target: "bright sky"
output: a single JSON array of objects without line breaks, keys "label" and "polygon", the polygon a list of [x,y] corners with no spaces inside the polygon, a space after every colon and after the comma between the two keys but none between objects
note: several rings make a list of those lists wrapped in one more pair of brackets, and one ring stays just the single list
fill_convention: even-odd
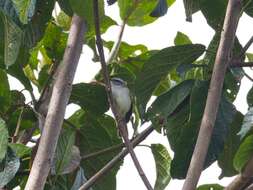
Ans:
[{"label": "bright sky", "polygon": [[[152,24],[142,27],[126,27],[123,37],[123,40],[131,44],[145,44],[150,49],[159,49],[174,45],[174,38],[178,30],[189,36],[193,43],[200,43],[207,46],[212,38],[214,32],[207,24],[201,13],[194,14],[192,23],[185,22],[185,15],[182,1],[177,1],[174,5],[168,9],[167,15],[159,19]],[[129,156],[124,159],[124,163],[117,175],[117,190],[127,190],[131,189],[136,190],[146,190]],[[83,82],[88,82],[93,79],[94,76],[100,68],[100,64],[91,62],[93,52],[88,47],[84,46],[82,54],[74,81],[74,83]],[[155,165],[152,154],[149,148],[145,147],[137,147],[135,150],[144,170],[153,185],[155,182],[156,176]],[[253,19],[245,15],[242,15],[237,32],[240,42],[244,45],[253,34]],[[225,185],[232,180],[225,178],[219,181],[218,178],[220,171],[215,162],[215,164],[202,173],[202,174],[199,184],[214,183]],[[245,78],[242,81],[241,89],[235,102],[237,109],[244,113],[247,111],[246,95],[248,91],[252,86],[251,82]],[[161,143],[169,149],[169,145],[166,137],[154,132],[141,144]],[[119,23],[120,23],[120,19],[116,3],[115,5],[106,8],[106,13],[109,15]],[[117,26],[112,26],[103,37],[106,40],[115,40],[119,29]],[[166,189],[175,190],[180,190],[183,184],[183,180],[172,180]],[[11,89],[22,89],[23,87],[17,81],[10,77]],[[79,106],[70,105],[67,110],[66,117],[70,116]],[[251,70],[247,68],[246,72],[252,74]],[[253,46],[249,49],[253,52]],[[170,150],[171,156],[173,156],[173,154]]]}]

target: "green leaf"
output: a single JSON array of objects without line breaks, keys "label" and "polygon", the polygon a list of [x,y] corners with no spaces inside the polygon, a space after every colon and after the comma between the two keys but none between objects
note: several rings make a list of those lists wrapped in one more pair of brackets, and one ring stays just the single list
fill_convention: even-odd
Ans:
[{"label": "green leaf", "polygon": [[66,14],[64,14],[66,13],[62,11],[57,15],[56,20],[58,25],[62,28],[64,29],[62,30],[69,31],[71,24],[72,17],[70,17]]},{"label": "green leaf", "polygon": [[[70,162],[73,148],[75,141],[75,131],[70,129],[64,128],[64,129],[60,135],[57,145],[54,158],[54,165],[51,172],[53,173],[51,174],[59,175],[65,173],[66,169]],[[76,167],[74,169],[77,167],[78,167],[79,163],[78,163]]]},{"label": "green leaf", "polygon": [[35,8],[36,0],[12,0],[12,2],[13,2],[16,9],[18,13],[20,21],[24,24],[27,24],[29,20],[30,20],[34,13]]},{"label": "green leaf", "polygon": [[248,161],[252,158],[253,152],[253,135],[249,135],[251,136],[246,137],[242,143],[241,144],[238,150],[235,155],[233,163],[235,168],[238,172],[241,172]]},{"label": "green leaf", "polygon": [[12,1],[13,0],[0,0],[0,15],[1,13],[1,12],[7,16],[15,23],[19,26],[23,25],[20,22],[18,14]]},{"label": "green leaf", "polygon": [[79,105],[85,110],[99,115],[105,113],[109,108],[108,100],[107,99],[107,95],[104,86],[98,84],[90,83],[81,83],[73,85],[72,92],[70,98],[70,103],[74,103]]},{"label": "green leaf", "polygon": [[189,37],[183,33],[178,31],[176,36],[174,40],[174,44],[177,45],[179,45],[192,44],[192,43]]},{"label": "green leaf", "polygon": [[[171,144],[175,154],[171,164],[171,176],[174,178],[178,178],[180,179],[185,178],[190,162],[194,148],[197,138],[199,128],[204,110],[208,88],[208,82],[198,82],[193,89],[191,94],[190,101],[190,115],[187,121],[184,116],[182,120],[185,121],[180,125],[167,127],[166,129],[170,143]],[[225,140],[227,136],[229,127],[234,119],[235,109],[232,103],[228,102],[224,97],[222,97],[219,108],[212,136],[204,166],[204,169],[218,159],[219,154],[223,151],[224,145]]]},{"label": "green leaf", "polygon": [[135,92],[137,99],[141,112],[145,112],[146,104],[157,86],[164,77],[167,76],[170,71],[180,64],[184,64],[191,63],[194,61],[204,52],[205,48],[203,45],[197,44],[191,44],[187,45],[179,46],[174,46],[163,49],[155,54],[148,60],[144,64],[141,71],[137,76],[135,86]]},{"label": "green leaf", "polygon": [[198,11],[199,11],[200,7],[200,1],[198,0],[184,0],[183,3],[184,1],[184,5],[186,17],[186,21],[191,22],[192,22],[192,14],[193,14]]},{"label": "green leaf", "polygon": [[238,173],[235,169],[233,165],[233,160],[236,153],[241,143],[240,138],[237,134],[240,131],[242,122],[243,120],[243,116],[238,110],[231,125],[229,131],[228,135],[225,141],[224,148],[218,159],[218,164],[219,166],[222,170],[220,175],[219,178],[228,177],[230,177],[235,175]]},{"label": "green leaf", "polygon": [[247,113],[246,113],[244,117],[242,126],[240,132],[238,134],[241,138],[241,139],[245,137],[251,130],[253,126],[253,107],[250,107],[250,108]]},{"label": "green leaf", "polygon": [[0,47],[4,49],[0,49],[0,52],[4,54],[2,54],[3,56],[1,61],[1,56],[0,58],[0,63],[3,67],[2,61],[4,64],[7,68],[13,64],[14,64],[18,56],[19,51],[21,43],[21,41],[23,37],[23,32],[10,18],[5,15],[0,11],[0,20],[1,20],[0,24],[2,25],[1,28],[3,28],[4,34],[0,36],[0,37],[4,39],[0,39],[0,41],[3,41],[5,45],[1,46]]},{"label": "green leaf", "polygon": [[151,119],[154,117],[158,117],[160,116],[164,118],[165,118],[174,112],[175,110],[184,100],[189,95],[194,84],[194,81],[192,80],[186,80],[172,88],[168,91],[157,98],[148,109],[147,113],[147,117]]},{"label": "green leaf", "polygon": [[14,151],[17,156],[17,157],[21,158],[25,156],[30,155],[32,151],[32,148],[30,147],[28,147],[23,144],[13,143],[9,143],[9,147]]},{"label": "green leaf", "polygon": [[150,14],[155,8],[157,1],[155,0],[145,0],[141,1],[123,0],[118,0],[118,4],[120,11],[120,16],[122,20],[126,20],[126,23],[130,26],[142,26],[150,23],[156,20],[156,18],[150,16]]},{"label": "green leaf", "polygon": [[208,24],[214,29],[218,31],[220,31],[222,28],[226,10],[228,0],[215,0],[211,1],[207,0],[201,0],[200,3],[200,8],[207,21]]},{"label": "green leaf", "polygon": [[[121,144],[122,140],[118,137],[117,133],[117,129],[113,118],[107,115],[103,115],[95,118],[92,114],[86,113],[82,110],[79,110],[68,120],[72,123],[79,129],[80,133],[77,133],[77,145],[79,148],[82,156],[116,145]],[[85,177],[89,178],[92,176],[117,154],[123,149],[119,148],[120,149],[113,150],[109,153],[87,159],[81,161],[81,165],[85,172]],[[94,190],[112,190],[116,189],[116,175],[122,162],[119,162],[114,168],[108,172],[106,176],[103,177],[103,180],[97,182],[94,186]]]},{"label": "green leaf", "polygon": [[249,107],[252,107],[253,105],[253,86],[249,91],[247,95],[247,102]]},{"label": "green leaf", "polygon": [[0,173],[0,188],[4,187],[6,184],[10,182],[15,175],[19,168],[20,164],[20,163],[19,159],[11,149],[12,148],[8,148],[7,153],[4,160],[2,162],[3,166],[4,166],[2,171]]},{"label": "green leaf", "polygon": [[50,22],[47,27],[43,38],[41,44],[46,51],[47,56],[52,60],[57,60],[55,61],[60,62],[63,58],[63,56],[65,49],[67,41],[67,34],[63,32],[62,28],[51,22]]},{"label": "green leaf", "polygon": [[1,79],[0,88],[0,113],[3,114],[6,112],[10,104],[10,89],[8,80],[7,75],[7,74],[4,70],[0,69],[0,81]]},{"label": "green leaf", "polygon": [[245,13],[251,17],[253,17],[253,2],[250,0],[244,0],[242,1],[243,5],[243,8]]},{"label": "green leaf", "polygon": [[155,160],[156,166],[156,180],[154,188],[154,190],[162,190],[166,188],[166,187],[169,183],[171,179],[170,172],[170,168],[171,158],[166,148],[161,144],[152,144],[151,147],[152,152]]},{"label": "green leaf", "polygon": [[73,15],[73,11],[70,4],[69,0],[57,0],[58,3],[60,7],[68,16],[72,17]]},{"label": "green leaf", "polygon": [[206,185],[202,185],[198,186],[199,187],[195,190],[223,190],[224,188],[224,187],[218,184],[204,184]]},{"label": "green leaf", "polygon": [[7,150],[8,142],[9,135],[8,134],[8,130],[7,130],[5,122],[1,119],[0,120],[0,161],[1,163],[4,158],[5,158]]}]

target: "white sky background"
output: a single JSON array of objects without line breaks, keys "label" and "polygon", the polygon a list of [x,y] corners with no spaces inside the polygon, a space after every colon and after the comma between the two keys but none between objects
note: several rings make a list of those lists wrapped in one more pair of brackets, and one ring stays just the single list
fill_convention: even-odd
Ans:
[{"label": "white sky background", "polygon": [[[174,38],[178,30],[189,36],[193,43],[200,43],[208,46],[214,34],[214,32],[207,24],[205,19],[201,13],[199,12],[193,15],[193,22],[191,23],[185,22],[185,14],[182,1],[177,0],[168,10],[168,13],[153,23],[142,27],[126,27],[123,36],[123,41],[133,45],[138,44],[144,44],[150,49],[160,49],[174,45]],[[117,190],[127,190],[131,189],[136,190],[146,190],[131,160],[130,156],[128,156],[124,159],[124,163],[117,175]],[[75,78],[73,83],[86,82],[90,82],[98,71],[100,67],[100,63],[93,63],[92,60],[93,52],[86,46],[84,46],[83,50]],[[156,176],[155,165],[152,154],[150,149],[146,147],[137,147],[135,150],[143,168],[152,185],[155,183]],[[253,19],[244,14],[240,20],[239,26],[237,32],[238,38],[243,46],[250,38],[253,34]],[[199,184],[214,183],[218,183],[222,185],[227,185],[231,180],[231,178],[220,180],[219,182],[218,178],[220,170],[215,163],[202,173]],[[234,103],[239,111],[243,113],[247,112],[246,94],[253,84],[247,79],[243,77],[241,89],[235,102]],[[166,137],[154,132],[141,144],[161,143],[169,149],[169,144]],[[110,15],[115,20],[120,24],[120,19],[117,4],[110,7],[106,6],[106,14]],[[115,40],[119,30],[119,26],[113,26],[102,36],[106,40]],[[168,185],[167,190],[180,190],[183,184],[183,180],[171,180],[170,184]],[[12,89],[23,89],[22,85],[10,76],[10,84]],[[66,117],[70,116],[79,106],[71,105],[67,109]],[[246,69],[247,73],[251,75],[253,73],[250,69]],[[251,47],[248,52],[253,52],[253,47]],[[173,154],[170,150],[171,156],[173,156]]]}]

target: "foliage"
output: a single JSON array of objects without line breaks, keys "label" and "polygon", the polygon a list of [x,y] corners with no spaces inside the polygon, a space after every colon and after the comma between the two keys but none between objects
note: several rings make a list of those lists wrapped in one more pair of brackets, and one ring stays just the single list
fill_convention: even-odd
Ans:
[{"label": "foliage", "polygon": [[[24,189],[37,146],[28,147],[25,140],[34,142],[33,137],[42,133],[38,128],[40,124],[40,106],[45,94],[49,93],[63,59],[73,14],[81,16],[85,21],[87,28],[84,42],[94,53],[93,62],[99,61],[95,39],[93,4],[91,0],[0,0],[0,153],[0,187],[7,187],[11,189],[19,186]],[[167,138],[174,156],[171,158],[165,146],[158,144],[152,144],[150,148],[153,155],[156,168],[155,190],[164,190],[172,178],[181,179],[185,178],[193,152],[205,106],[209,85],[222,30],[226,7],[228,0],[190,0],[183,1],[187,20],[192,22],[192,15],[199,11],[203,14],[208,24],[216,32],[207,48],[199,42],[195,43],[185,34],[178,31],[174,40],[174,44],[159,50],[150,49],[143,44],[133,44],[126,42],[121,42],[113,62],[107,66],[111,76],[123,78],[127,82],[132,94],[134,102],[134,117],[133,122],[135,127],[151,122],[154,127],[160,134],[160,138]],[[103,84],[102,71],[97,71],[96,82],[73,84],[69,104],[79,105],[80,109],[64,120],[62,129],[45,189],[67,189],[76,190],[122,150],[122,141],[117,132],[115,119],[108,115],[109,105],[105,88]],[[212,136],[204,166],[204,170],[217,160],[221,171],[220,178],[233,176],[242,171],[253,154],[253,143],[252,129],[253,123],[253,88],[248,92],[247,99],[249,111],[244,115],[235,109],[233,102],[238,93],[244,72],[241,68],[227,68],[222,96]],[[175,0],[98,0],[102,35],[111,27],[119,24],[111,18],[111,12],[105,14],[105,6],[113,5],[118,9],[120,18],[129,27],[141,27],[155,22],[169,11]],[[95,190],[115,190],[117,181],[116,176],[124,160],[118,163],[91,188]],[[247,54],[248,61],[252,61],[252,53],[241,54],[243,48],[237,36],[230,57],[243,62]],[[21,92],[10,88],[9,79],[10,75],[14,77],[25,87]],[[243,1],[244,12],[252,17],[253,13],[253,1]],[[217,184],[200,185],[197,190],[214,189],[220,190],[224,188]],[[111,51],[117,42],[104,40],[104,47]],[[96,152],[113,148],[96,156],[86,157]],[[156,36],[150,36],[150,40],[154,40]],[[59,7],[55,9],[57,1]],[[34,96],[35,91],[40,93]]]}]

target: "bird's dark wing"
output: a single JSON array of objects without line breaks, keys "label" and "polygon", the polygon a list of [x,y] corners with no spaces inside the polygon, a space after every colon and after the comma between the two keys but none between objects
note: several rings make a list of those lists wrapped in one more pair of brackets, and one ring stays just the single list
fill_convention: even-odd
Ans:
[{"label": "bird's dark wing", "polygon": [[132,114],[132,109],[133,105],[132,102],[129,110],[126,114],[125,117],[125,122],[128,123],[130,119]]}]

